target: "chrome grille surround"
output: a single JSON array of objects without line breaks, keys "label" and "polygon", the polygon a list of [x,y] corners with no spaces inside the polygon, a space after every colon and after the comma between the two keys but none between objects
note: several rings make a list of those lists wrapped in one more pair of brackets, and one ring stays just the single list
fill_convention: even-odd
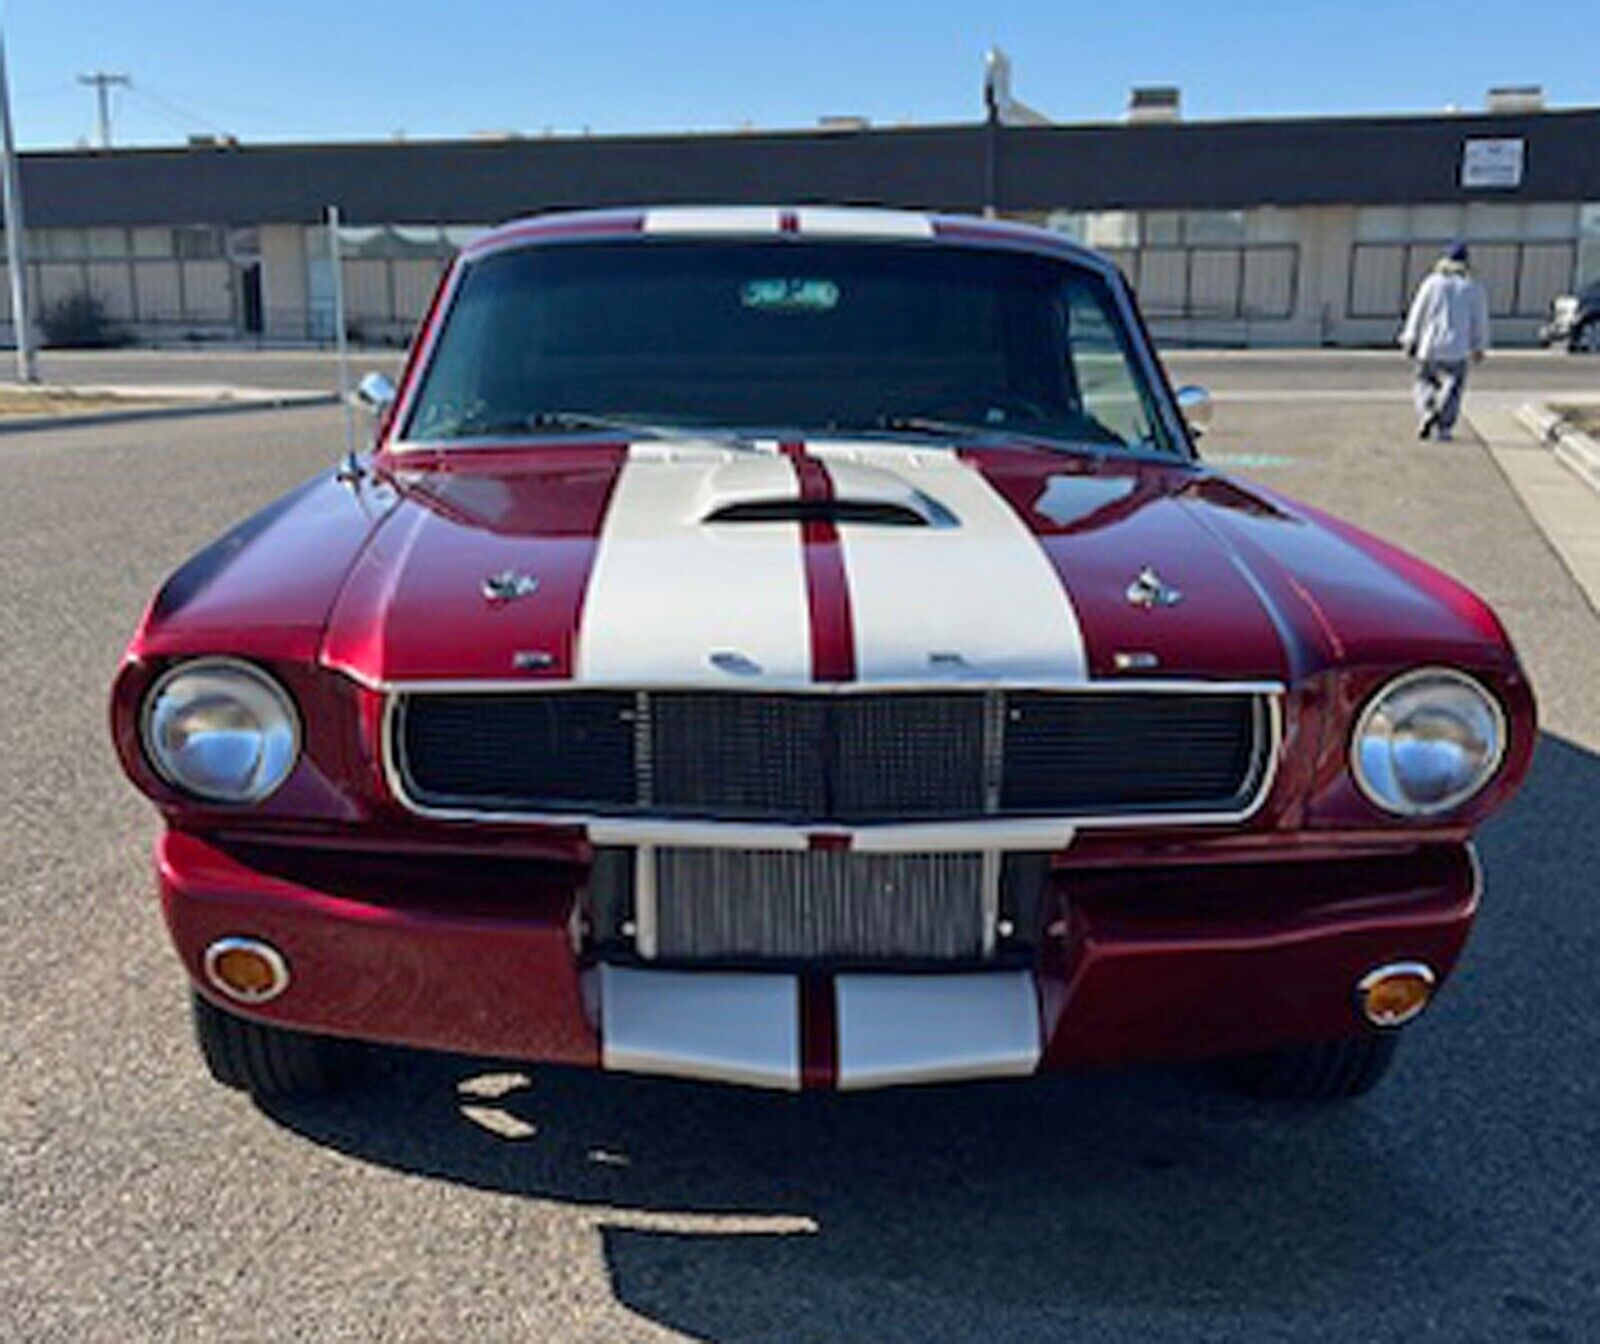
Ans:
[{"label": "chrome grille surround", "polygon": [[[642,841],[660,841],[678,831],[695,841],[726,830],[729,844],[752,844],[751,835],[764,831],[815,831],[818,827],[868,835],[875,829],[925,825],[940,840],[927,848],[985,848],[984,833],[1034,819],[1081,828],[1236,824],[1250,818],[1266,801],[1276,776],[1282,739],[1284,687],[1279,683],[1131,680],[1081,683],[805,684],[755,688],[641,687],[614,690],[631,697],[637,793],[626,808],[593,809],[580,806],[520,806],[508,799],[487,807],[477,800],[434,797],[415,785],[400,747],[405,706],[414,696],[543,695],[614,689],[552,682],[419,682],[376,685],[387,696],[382,749],[386,777],[394,797],[413,814],[437,819],[604,827],[608,842],[626,842],[634,830]],[[677,815],[656,796],[660,761],[647,758],[661,695],[709,695],[722,699],[763,694],[823,699],[845,695],[863,700],[887,696],[972,696],[983,705],[975,784],[982,805],[962,815],[901,813],[879,818],[840,821],[829,817]],[[1251,698],[1250,766],[1236,797],[1204,805],[1139,808],[1088,805],[1004,810],[999,805],[1005,746],[995,738],[1005,732],[1010,696],[1032,694],[1090,702],[1107,693],[1148,697],[1228,695]]]}]

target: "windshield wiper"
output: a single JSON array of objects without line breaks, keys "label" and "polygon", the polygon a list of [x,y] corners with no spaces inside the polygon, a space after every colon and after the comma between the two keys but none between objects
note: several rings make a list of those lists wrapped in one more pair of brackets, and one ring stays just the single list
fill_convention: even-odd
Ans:
[{"label": "windshield wiper", "polygon": [[1015,432],[1003,426],[976,422],[956,421],[916,414],[884,414],[871,421],[871,428],[888,432],[908,432],[934,435],[949,438],[966,438],[976,435],[989,436],[997,433],[1006,434]]},{"label": "windshield wiper", "polygon": [[762,452],[758,445],[734,431],[712,427],[703,429],[662,423],[621,414],[604,414],[582,410],[540,410],[521,417],[489,422],[463,422],[454,427],[456,436],[490,437],[502,435],[526,435],[548,430],[579,432],[597,430],[682,442],[707,441],[743,451]]},{"label": "windshield wiper", "polygon": [[1087,451],[1103,457],[1110,445],[1076,439],[1066,439],[1050,434],[1001,423],[970,422],[913,414],[884,414],[875,418],[864,428],[889,433],[916,433],[954,440],[980,438],[1008,440],[1057,451]]}]

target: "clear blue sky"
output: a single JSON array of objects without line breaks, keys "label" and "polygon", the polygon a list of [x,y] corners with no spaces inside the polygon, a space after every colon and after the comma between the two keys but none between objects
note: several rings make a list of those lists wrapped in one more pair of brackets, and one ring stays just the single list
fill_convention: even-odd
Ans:
[{"label": "clear blue sky", "polygon": [[74,77],[96,67],[129,73],[134,90],[114,96],[119,143],[174,143],[190,133],[223,130],[253,141],[454,136],[485,129],[617,132],[811,125],[820,114],[863,114],[883,123],[973,120],[980,114],[981,53],[997,42],[1013,56],[1017,95],[1057,120],[1115,119],[1132,83],[1178,82],[1184,89],[1187,115],[1194,118],[1476,108],[1491,83],[1543,83],[1554,105],[1600,104],[1600,0],[1458,0],[1448,3],[1365,0],[1142,0],[1138,3],[1003,3],[998,0],[771,0],[562,3],[393,0],[7,0],[4,18],[19,140],[25,146],[70,146],[94,132],[93,97]]}]

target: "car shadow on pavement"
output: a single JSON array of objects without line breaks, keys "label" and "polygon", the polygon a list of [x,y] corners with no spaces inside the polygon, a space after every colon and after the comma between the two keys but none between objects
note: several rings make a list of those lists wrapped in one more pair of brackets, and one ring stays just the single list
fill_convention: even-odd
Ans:
[{"label": "car shadow on pavement", "polygon": [[[1225,1092],[1204,1069],[1147,1070],[841,1096],[793,1096],[400,1051],[379,1051],[372,1086],[340,1099],[269,1108],[277,1122],[331,1149],[391,1168],[499,1192],[592,1207],[617,1300],[655,1322],[708,1340],[887,1340],[1035,1331],[1133,1314],[1202,1311],[1314,1314],[1368,1303],[1407,1314],[1511,1309],[1502,1267],[1527,1250],[1524,1233],[1500,1228],[1494,1213],[1508,1183],[1538,1207],[1584,1180],[1579,1157],[1557,1158],[1554,1132],[1571,1121],[1540,1103],[1569,1064],[1597,997],[1585,947],[1547,906],[1582,870],[1577,847],[1600,826],[1600,760],[1547,736],[1522,799],[1482,837],[1490,892],[1458,986],[1418,1025],[1391,1078],[1364,1100],[1327,1107],[1260,1104]],[[1540,996],[1569,996],[1537,1042],[1496,1005],[1516,993],[1525,1012],[1557,1008]],[[1519,1152],[1551,1130],[1543,1158],[1509,1172],[1484,1151]],[[1571,1103],[1592,1115],[1598,1088],[1584,1081]],[[1571,1004],[1568,973],[1590,1002]]]}]

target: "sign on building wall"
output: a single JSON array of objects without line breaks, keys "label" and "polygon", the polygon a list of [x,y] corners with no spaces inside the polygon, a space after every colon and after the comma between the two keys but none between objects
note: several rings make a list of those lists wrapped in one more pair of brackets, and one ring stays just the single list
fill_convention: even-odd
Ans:
[{"label": "sign on building wall", "polygon": [[1492,139],[1469,139],[1464,142],[1461,166],[1461,186],[1465,189],[1516,189],[1522,185],[1525,159],[1525,140],[1521,138],[1496,138]]}]

